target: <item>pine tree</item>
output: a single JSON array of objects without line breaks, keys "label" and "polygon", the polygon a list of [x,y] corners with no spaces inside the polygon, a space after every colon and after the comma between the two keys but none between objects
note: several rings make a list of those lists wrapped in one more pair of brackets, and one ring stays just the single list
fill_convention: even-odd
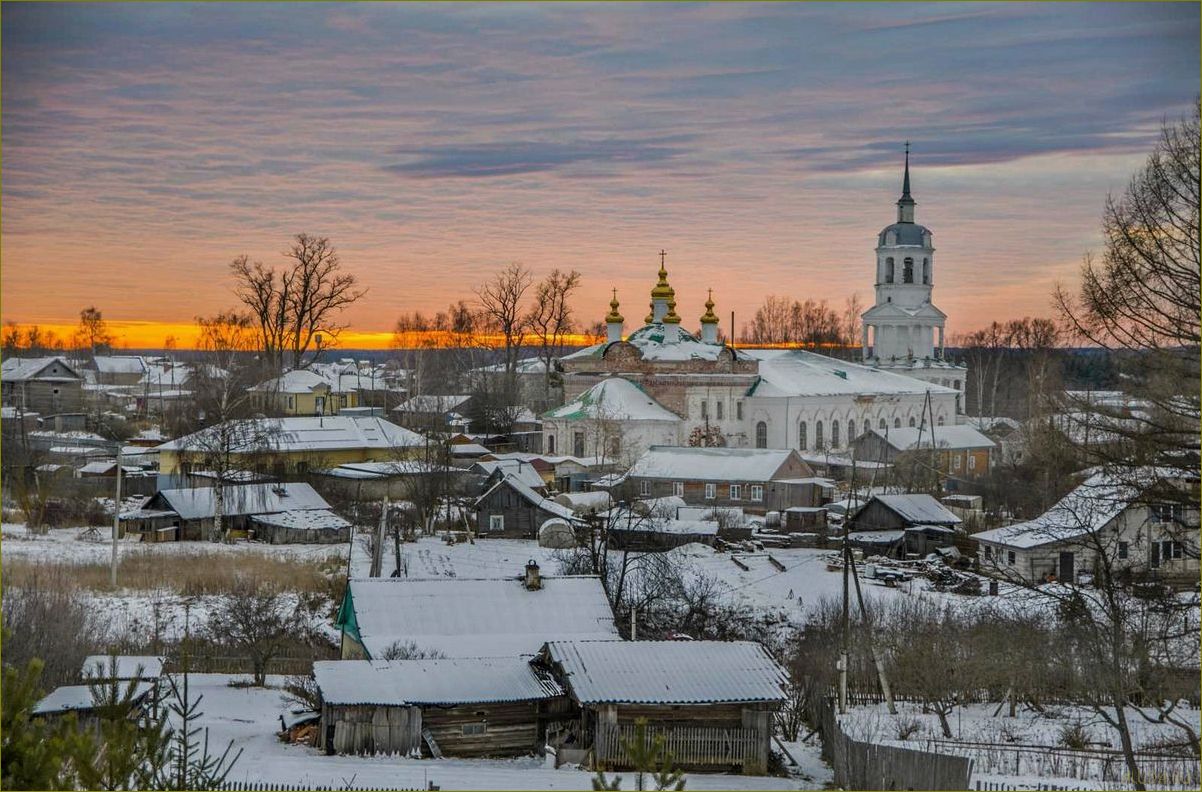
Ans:
[{"label": "pine tree", "polygon": [[[621,744],[636,773],[636,791],[647,790],[648,777],[657,792],[684,790],[686,781],[682,771],[674,766],[673,757],[666,747],[666,738],[661,732],[648,739],[646,718],[636,719],[633,738],[623,738]],[[621,789],[621,776],[616,775],[611,779],[607,779],[603,772],[598,772],[592,781],[592,788],[597,791]]]}]

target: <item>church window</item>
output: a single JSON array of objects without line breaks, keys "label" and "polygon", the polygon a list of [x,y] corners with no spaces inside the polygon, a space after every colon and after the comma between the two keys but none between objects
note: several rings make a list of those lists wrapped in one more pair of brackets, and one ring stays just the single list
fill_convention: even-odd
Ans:
[{"label": "church window", "polygon": [[887,421],[883,416],[879,421],[879,429],[884,430],[887,428]]},{"label": "church window", "polygon": [[910,428],[914,428],[916,425],[916,420],[912,415],[909,419],[909,420],[908,424]]},{"label": "church window", "polygon": [[554,434],[547,434],[547,453],[551,454],[555,454],[555,445],[556,439]]},{"label": "church window", "polygon": [[798,448],[803,451],[808,449],[807,442],[807,424],[803,419],[799,424]]},{"label": "church window", "polygon": [[855,432],[856,424],[855,420],[848,420],[847,432],[848,438],[848,442],[850,443],[854,440],[856,436]]},{"label": "church window", "polygon": [[767,448],[767,425],[765,421],[761,421],[756,423],[755,434],[756,448]]},{"label": "church window", "polygon": [[901,428],[901,421],[900,417],[895,417],[894,422],[894,428]]},{"label": "church window", "polygon": [[840,445],[840,427],[839,422],[836,420],[832,421],[831,430],[831,444],[833,448],[838,448]]},{"label": "church window", "polygon": [[937,424],[940,426],[944,426],[945,420],[943,416],[939,416],[937,420]]},{"label": "church window", "polygon": [[910,257],[905,257],[903,264],[903,282],[908,284],[914,282],[914,260]]},{"label": "church window", "polygon": [[708,419],[708,405],[707,401],[703,400],[700,404],[701,408],[701,419]]},{"label": "church window", "polygon": [[816,421],[815,426],[815,449],[821,451],[824,447],[824,440],[823,421]]},{"label": "church window", "polygon": [[585,436],[583,432],[578,431],[573,433],[573,456],[582,457],[585,455]]},{"label": "church window", "polygon": [[929,258],[924,257],[923,261],[922,284],[930,284],[930,267]]},{"label": "church window", "polygon": [[894,259],[895,258],[889,257],[886,259],[885,278],[885,283],[893,283],[895,278]]},{"label": "church window", "polygon": [[736,416],[737,420],[743,420],[743,401],[736,401]]},{"label": "church window", "polygon": [[724,403],[720,400],[715,403],[716,420],[722,420],[724,416]]}]

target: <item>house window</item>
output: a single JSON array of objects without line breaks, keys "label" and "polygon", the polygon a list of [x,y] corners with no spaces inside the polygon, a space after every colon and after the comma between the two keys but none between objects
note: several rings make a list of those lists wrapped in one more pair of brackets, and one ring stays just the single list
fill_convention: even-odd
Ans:
[{"label": "house window", "polygon": [[487,729],[487,724],[484,722],[479,722],[477,723],[468,723],[462,724],[462,734],[466,736],[469,735],[482,735],[486,733]]},{"label": "house window", "polygon": [[967,465],[968,470],[975,470],[976,464],[976,457],[972,453],[968,454]]},{"label": "house window", "polygon": [[736,417],[739,421],[743,419],[743,401],[736,401]]},{"label": "house window", "polygon": [[720,400],[715,402],[715,407],[716,419],[721,420],[724,418],[724,403]]},{"label": "house window", "polygon": [[490,532],[499,532],[504,530],[504,515],[489,515],[489,528]]},{"label": "house window", "polygon": [[803,451],[808,449],[807,440],[807,424],[803,419],[799,424],[799,431],[798,448]]},{"label": "house window", "polygon": [[1007,551],[1007,561],[1008,565],[1013,566],[1016,561],[1016,555],[1014,551]]},{"label": "house window", "polygon": [[914,260],[910,257],[906,257],[903,262],[903,282],[909,284],[914,282]]},{"label": "house window", "polygon": [[583,432],[578,431],[573,433],[573,455],[579,457],[583,457],[585,453],[585,436]]},{"label": "house window", "polygon": [[956,455],[953,461],[954,465],[954,469],[957,471],[961,469],[961,456]]},{"label": "house window", "polygon": [[705,486],[705,499],[714,499],[716,491],[715,484],[711,483],[707,483]]},{"label": "house window", "polygon": [[683,497],[684,493],[684,482],[673,482],[673,495],[679,497]]},{"label": "house window", "polygon": [[831,426],[831,444],[832,448],[838,448],[840,445],[840,426],[838,420],[833,420]]},{"label": "house window", "polygon": [[288,396],[287,401],[287,405],[289,409],[294,409],[294,396]]},{"label": "house window", "polygon": [[993,548],[989,545],[984,545],[984,557],[986,561],[992,561],[993,555]]},{"label": "house window", "polygon": [[751,485],[750,490],[752,502],[763,502],[763,485]]},{"label": "house window", "polygon": [[1154,522],[1176,522],[1182,520],[1183,509],[1181,504],[1167,503],[1161,503],[1159,504],[1154,504],[1150,507]]},{"label": "house window", "polygon": [[816,421],[815,426],[815,450],[821,451],[824,447],[824,438],[823,421]]},{"label": "house window", "polygon": [[701,419],[708,419],[708,402],[704,400],[700,402],[701,412]]},{"label": "house window", "polygon": [[347,405],[348,396],[344,394],[340,396],[340,407],[346,407]]},{"label": "house window", "polygon": [[729,496],[730,500],[737,500],[741,499],[741,485],[735,484],[731,484],[729,487]]},{"label": "house window", "polygon": [[756,440],[756,448],[767,448],[767,426],[766,422],[761,421],[756,424],[755,434]]},{"label": "house window", "polygon": [[1128,559],[1129,555],[1129,543],[1125,541],[1120,541],[1118,544],[1118,558],[1122,560]]},{"label": "house window", "polygon": [[645,479],[640,482],[640,495],[645,496],[651,496],[651,482]]},{"label": "house window", "polygon": [[554,434],[547,434],[547,452],[550,454],[555,454],[556,439]]}]

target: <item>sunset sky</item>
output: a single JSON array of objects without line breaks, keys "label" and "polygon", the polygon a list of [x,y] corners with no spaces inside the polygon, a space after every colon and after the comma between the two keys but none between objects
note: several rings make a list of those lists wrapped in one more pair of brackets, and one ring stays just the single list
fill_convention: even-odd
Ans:
[{"label": "sunset sky", "polygon": [[1200,85],[1198,4],[623,4],[237,5],[4,4],[2,21],[2,319],[22,323],[71,324],[84,305],[98,306],[134,346],[157,345],[196,316],[233,306],[227,263],[242,252],[272,264],[297,231],[329,236],[369,294],[344,317],[357,332],[343,346],[374,344],[403,311],[441,309],[511,260],[542,274],[555,267],[580,269],[586,291],[576,303],[582,321],[601,319],[614,286],[629,320],[644,315],[662,247],[686,326],[695,328],[710,286],[725,322],[733,309],[741,325],[767,293],[841,302],[854,292],[871,305],[875,234],[894,219],[904,140],[911,140],[917,219],[935,232],[935,298],[954,334],[996,319],[1049,313],[1053,283],[1073,280],[1083,254],[1099,245],[1099,217],[1107,191],[1119,192],[1155,142],[1161,121],[1187,113]]}]

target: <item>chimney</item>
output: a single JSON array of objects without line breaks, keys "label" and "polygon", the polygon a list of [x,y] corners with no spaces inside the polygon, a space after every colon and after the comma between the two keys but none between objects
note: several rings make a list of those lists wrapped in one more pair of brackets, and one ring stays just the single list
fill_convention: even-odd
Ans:
[{"label": "chimney", "polygon": [[541,589],[541,579],[540,570],[538,564],[531,559],[525,566],[525,573],[524,584],[526,589],[532,591]]}]

